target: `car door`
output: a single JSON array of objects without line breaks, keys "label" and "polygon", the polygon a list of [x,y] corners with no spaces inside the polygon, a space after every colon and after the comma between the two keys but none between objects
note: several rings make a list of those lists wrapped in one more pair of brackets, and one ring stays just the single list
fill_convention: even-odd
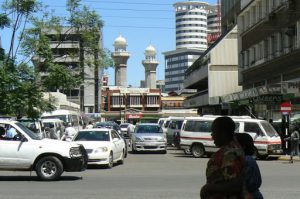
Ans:
[{"label": "car door", "polygon": [[115,153],[114,158],[116,159],[120,157],[122,150],[122,143],[123,141],[119,135],[115,130],[112,130],[112,139],[114,150],[114,155]]},{"label": "car door", "polygon": [[[0,140],[0,168],[6,168],[15,169],[13,168],[22,169],[29,169],[32,163],[32,158],[33,146],[31,146],[30,142],[26,141],[16,140],[11,140]],[[18,130],[17,129],[17,134],[22,135]]]}]

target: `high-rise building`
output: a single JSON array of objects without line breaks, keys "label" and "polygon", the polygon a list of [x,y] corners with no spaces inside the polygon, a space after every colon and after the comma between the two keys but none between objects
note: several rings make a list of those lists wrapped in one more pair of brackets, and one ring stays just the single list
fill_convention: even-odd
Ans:
[{"label": "high-rise building", "polygon": [[[43,30],[46,34],[50,41],[50,47],[53,53],[54,57],[54,63],[66,66],[75,74],[80,74],[83,78],[83,82],[81,86],[77,88],[69,90],[64,90],[60,91],[67,95],[67,99],[72,102],[79,104],[81,111],[88,113],[100,112],[100,86],[99,78],[100,74],[100,66],[96,65],[89,66],[86,60],[89,60],[89,63],[93,63],[99,57],[93,53],[90,53],[89,49],[85,48],[83,42],[81,33],[69,27],[62,27],[60,31],[54,30]],[[42,77],[47,75],[43,69],[43,58],[39,57],[34,57],[33,60],[36,68],[40,73]],[[101,37],[101,33],[99,29],[99,32],[95,33],[98,38],[100,48],[102,44]]]},{"label": "high-rise building", "polygon": [[144,64],[145,70],[145,87],[148,88],[152,89],[156,89],[156,69],[159,63],[157,59],[156,61],[156,49],[151,45],[150,45],[146,48],[145,53],[145,60],[142,61],[143,66]]},{"label": "high-rise building", "polygon": [[184,2],[179,2],[174,4],[176,19],[176,50],[169,51],[163,53],[165,57],[165,91],[169,92],[183,89],[184,73],[187,68],[191,66],[194,61],[206,50],[208,46],[207,39],[208,28],[207,19],[208,15],[216,11],[216,6],[210,5],[208,3],[196,1],[188,1]]},{"label": "high-rise building", "polygon": [[126,87],[127,85],[127,62],[130,56],[130,54],[126,51],[127,43],[125,38],[120,35],[114,42],[115,52],[112,53],[112,55],[115,65],[115,86],[119,86]]}]

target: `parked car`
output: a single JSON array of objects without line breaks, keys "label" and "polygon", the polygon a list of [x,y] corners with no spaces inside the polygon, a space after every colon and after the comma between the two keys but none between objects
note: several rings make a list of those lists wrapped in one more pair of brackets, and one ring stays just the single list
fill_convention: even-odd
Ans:
[{"label": "parked car", "polygon": [[140,123],[138,124],[137,124],[134,132],[131,138],[132,153],[133,152],[134,153],[138,151],[160,151],[164,153],[167,153],[167,141],[166,136],[163,132],[162,128],[157,124],[153,123]]},{"label": "parked car", "polygon": [[[255,147],[255,155],[260,158],[263,159],[267,158],[269,155],[273,155],[282,154],[281,140],[279,136],[276,131],[269,122],[264,120],[254,119],[248,116],[231,116],[236,125],[235,133],[248,133],[253,138]],[[184,150],[189,150],[193,156],[197,158],[201,157],[206,154],[214,152],[218,150],[213,141],[211,135],[211,126],[215,118],[219,117],[221,116],[204,116],[202,117],[187,117],[184,122],[183,126],[181,130],[180,139],[180,147]]]},{"label": "parked car", "polygon": [[122,164],[124,163],[125,153],[126,153],[125,144],[123,140],[117,132],[113,129],[101,128],[97,128],[99,129],[93,128],[95,129],[87,129],[79,131],[73,138],[73,142],[80,144],[84,146],[87,152],[88,156],[88,164],[101,165],[105,165],[109,168],[112,168],[114,163],[118,162]]},{"label": "parked car", "polygon": [[7,129],[14,128],[16,134],[12,139],[4,136],[0,138],[0,170],[27,171],[36,171],[38,177],[44,180],[56,180],[61,176],[64,171],[69,172],[82,171],[86,169],[87,163],[87,155],[84,147],[75,143],[70,143],[58,140],[44,139],[41,138],[19,122],[18,121],[0,120],[0,131],[2,135]]}]

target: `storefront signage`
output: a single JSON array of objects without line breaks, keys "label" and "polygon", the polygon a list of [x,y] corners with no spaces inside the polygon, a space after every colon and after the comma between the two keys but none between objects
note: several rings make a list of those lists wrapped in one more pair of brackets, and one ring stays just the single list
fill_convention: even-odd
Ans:
[{"label": "storefront signage", "polygon": [[120,93],[125,93],[123,94],[127,93],[125,94],[129,93],[130,95],[130,93],[133,94],[139,94],[150,93],[150,92],[149,88],[120,88]]},{"label": "storefront signage", "polygon": [[126,117],[128,119],[138,119],[142,117],[144,115],[140,114],[127,114]]}]

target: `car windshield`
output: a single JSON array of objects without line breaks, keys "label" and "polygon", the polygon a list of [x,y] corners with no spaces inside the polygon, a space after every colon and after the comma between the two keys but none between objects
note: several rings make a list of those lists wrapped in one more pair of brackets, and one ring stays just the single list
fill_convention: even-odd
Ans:
[{"label": "car windshield", "polygon": [[15,123],[18,127],[24,131],[31,139],[36,140],[41,140],[42,138],[38,135],[30,130],[22,124],[20,123]]},{"label": "car windshield", "polygon": [[109,131],[79,131],[75,138],[74,137],[74,141],[110,141]]},{"label": "car windshield", "polygon": [[261,124],[268,136],[269,135],[270,137],[277,136],[278,136],[278,134],[274,128],[270,123],[266,122],[261,122]]},{"label": "car windshield", "polygon": [[162,132],[161,128],[157,125],[158,126],[154,125],[141,125],[136,129],[136,133],[162,133]]},{"label": "car windshield", "polygon": [[67,121],[67,116],[65,115],[55,115],[53,116],[43,116],[42,119],[59,119],[65,122],[66,123],[70,121]]}]

